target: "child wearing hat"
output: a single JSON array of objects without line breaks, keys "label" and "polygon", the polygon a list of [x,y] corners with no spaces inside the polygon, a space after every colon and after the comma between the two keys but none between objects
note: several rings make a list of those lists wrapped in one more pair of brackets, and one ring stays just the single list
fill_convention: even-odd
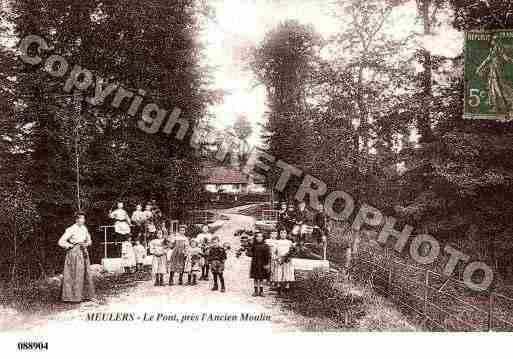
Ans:
[{"label": "child wearing hat", "polygon": [[209,280],[209,264],[207,258],[208,249],[211,244],[212,239],[213,235],[209,231],[208,225],[204,224],[202,227],[202,232],[196,236],[196,240],[200,247],[202,254],[202,258],[200,263],[202,271],[200,280]]},{"label": "child wearing hat", "polygon": [[185,264],[184,272],[187,272],[188,278],[187,285],[197,285],[197,276],[200,270],[200,264],[202,257],[202,252],[198,245],[198,241],[191,239],[187,256]]},{"label": "child wearing hat", "polygon": [[167,272],[167,262],[165,246],[165,240],[162,231],[157,231],[157,238],[151,240],[149,246],[150,252],[153,256],[152,268],[152,272],[155,276],[155,286],[164,286],[164,281],[163,277]]},{"label": "child wearing hat", "polygon": [[179,225],[179,232],[173,237],[172,242],[172,249],[169,253],[168,262],[169,260],[169,285],[174,285],[174,274],[178,272],[178,284],[181,285],[183,284],[183,276],[185,269],[185,263],[188,256],[189,246],[189,238],[185,235],[187,226],[185,225]]}]

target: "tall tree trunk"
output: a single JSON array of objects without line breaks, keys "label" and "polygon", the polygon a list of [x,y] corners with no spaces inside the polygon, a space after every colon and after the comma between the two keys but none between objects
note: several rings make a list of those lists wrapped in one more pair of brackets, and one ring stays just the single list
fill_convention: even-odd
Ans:
[{"label": "tall tree trunk", "polygon": [[[359,153],[360,140],[362,144],[362,151],[365,155],[369,153],[369,136],[368,115],[368,111],[367,107],[368,105],[365,101],[363,97],[363,91],[364,93],[363,84],[363,77],[364,65],[360,64],[358,76],[357,89],[357,103],[359,111],[359,120],[360,120],[358,132],[359,136],[358,145],[355,152]],[[365,49],[365,53],[368,51]]]},{"label": "tall tree trunk", "polygon": [[[432,90],[432,57],[430,51],[424,48],[422,51],[423,58],[422,91],[423,96],[422,111],[417,120],[417,127],[420,138],[418,142],[423,143],[430,142],[432,139],[431,118],[430,114],[431,112]],[[421,12],[424,30],[424,35],[427,36],[431,35],[432,29],[433,18],[430,13],[432,0],[423,0],[421,3]],[[433,11],[433,16],[437,12]]]}]

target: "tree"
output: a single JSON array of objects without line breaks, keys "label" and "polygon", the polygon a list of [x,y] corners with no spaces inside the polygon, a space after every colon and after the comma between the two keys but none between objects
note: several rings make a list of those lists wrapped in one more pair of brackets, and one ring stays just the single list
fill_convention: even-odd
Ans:
[{"label": "tree", "polygon": [[[302,25],[296,21],[285,21],[267,33],[262,43],[254,50],[251,62],[251,68],[258,82],[264,85],[267,91],[267,122],[264,129],[264,138],[270,154],[291,165],[301,167],[307,164],[311,130],[310,107],[307,102],[311,88],[312,75],[318,64],[318,50],[322,43],[321,39],[311,26]],[[268,176],[269,185],[273,186],[279,175],[275,173]],[[294,186],[294,184],[288,186],[289,193]]]},{"label": "tree", "polygon": [[[432,106],[430,111],[432,131],[432,141],[410,151],[412,160],[416,165],[409,168],[401,179],[402,188],[400,197],[406,205],[398,207],[398,212],[410,224],[414,225],[419,233],[430,233],[442,242],[449,242],[459,250],[471,256],[471,260],[478,259],[495,267],[495,276],[500,279],[512,274],[508,269],[512,259],[511,231],[509,223],[513,220],[513,213],[511,209],[513,166],[509,153],[513,150],[511,143],[512,123],[501,123],[489,120],[464,120],[463,115],[464,79],[462,75],[463,57],[459,56],[450,60],[452,70],[447,75],[448,80],[445,84],[433,82]],[[449,1],[454,13],[453,26],[458,30],[499,29],[508,28],[513,25],[511,2],[458,1]],[[437,62],[435,57],[432,63],[435,71]]]},{"label": "tree", "polygon": [[449,0],[451,6],[455,12],[453,24],[458,30],[483,29],[509,29],[513,23],[513,2],[506,0],[483,1],[481,0]]},{"label": "tree", "polygon": [[325,182],[330,190],[337,190],[342,185],[356,200],[389,203],[395,186],[383,186],[383,180],[397,175],[395,168],[398,158],[396,142],[412,121],[409,115],[410,97],[414,84],[412,57],[406,50],[412,35],[406,32],[401,38],[393,37],[387,31],[392,25],[394,11],[404,2],[398,1],[376,1],[367,2],[355,1],[336,1],[333,15],[344,20],[340,22],[340,32],[331,38],[326,47],[332,55],[324,59],[313,73],[314,84],[310,102],[317,104],[312,110],[313,133],[309,155],[309,171]]},{"label": "tree", "polygon": [[352,80],[355,102],[358,113],[358,134],[355,134],[355,146],[358,151],[362,150],[364,155],[369,153],[372,146],[371,137],[372,122],[386,109],[386,102],[382,99],[387,95],[386,91],[395,91],[405,83],[404,78],[408,71],[409,64],[407,57],[401,58],[401,50],[409,40],[408,35],[402,40],[395,40],[385,32],[391,21],[391,13],[406,1],[396,1],[378,0],[364,1],[352,0],[350,1],[337,1],[334,16],[345,18],[341,14],[346,14],[350,18],[349,22],[341,23],[342,31],[334,37],[333,42],[337,49],[341,50],[341,54],[338,58],[339,70],[352,74]]},{"label": "tree", "polygon": [[15,57],[13,49],[8,47],[8,43],[12,40],[8,26],[12,25],[12,21],[6,22],[11,18],[3,1],[0,5],[0,19],[4,19],[0,24],[0,54],[0,133],[2,134],[0,138],[0,164],[2,179],[0,183],[4,184],[13,182],[5,177],[15,172],[11,170],[14,163],[9,163],[10,156],[7,155],[14,150],[15,144],[18,140],[17,130],[15,126],[14,116],[15,106],[15,85],[14,81],[15,71]]},{"label": "tree", "polygon": [[[423,67],[423,72],[421,77],[422,95],[421,115],[417,117],[417,128],[419,136],[419,143],[430,142],[433,138],[431,121],[432,103],[433,91],[432,87],[433,77],[433,59],[430,51],[424,48],[420,50],[421,63]],[[418,13],[423,25],[423,35],[428,36],[432,35],[434,27],[438,25],[437,14],[446,6],[447,0],[416,0]]]},{"label": "tree", "polygon": [[0,132],[0,195],[3,200],[0,206],[0,230],[2,234],[2,240],[0,244],[0,251],[4,254],[0,262],[0,268],[6,270],[1,274],[8,274],[11,281],[16,279],[18,252],[20,245],[30,234],[34,228],[34,224],[38,220],[33,216],[22,216],[29,213],[32,204],[26,193],[20,186],[20,176],[26,157],[20,150],[22,147],[23,129],[16,125],[15,116],[15,86],[16,64],[15,53],[12,47],[12,14],[9,10],[8,2],[0,2]]},{"label": "tree", "polygon": [[[207,103],[214,101],[214,96],[205,88],[208,83],[208,70],[198,65],[202,50],[197,41],[200,17],[206,10],[205,5],[194,0],[183,0],[173,3],[157,0],[120,4],[115,0],[56,1],[15,0],[12,7],[16,20],[15,33],[20,39],[29,34],[41,35],[51,45],[51,54],[60,54],[72,65],[78,65],[91,71],[95,79],[101,78],[107,83],[116,83],[131,91],[144,90],[146,94],[138,113],[134,117],[127,115],[128,105],[125,101],[119,108],[111,106],[115,91],[101,104],[91,104],[85,99],[94,93],[94,86],[76,96],[62,91],[63,84],[67,76],[57,80],[38,67],[19,62],[16,78],[16,97],[20,103],[16,114],[16,126],[24,130],[21,152],[27,160],[27,165],[22,172],[20,181],[29,192],[37,214],[41,217],[41,224],[31,246],[40,252],[54,253],[55,235],[63,230],[77,206],[76,195],[76,148],[80,157],[81,207],[87,211],[89,225],[103,224],[112,201],[122,199],[133,203],[154,198],[173,216],[180,215],[182,206],[196,199],[195,194],[200,185],[198,161],[192,148],[188,146],[192,130],[182,142],[161,132],[151,135],[139,130],[136,121],[145,104],[152,102],[169,111],[176,107],[182,110],[181,116],[187,119],[191,129],[205,117]],[[56,255],[45,257],[50,270],[62,261]],[[93,248],[93,259],[98,259]]]}]

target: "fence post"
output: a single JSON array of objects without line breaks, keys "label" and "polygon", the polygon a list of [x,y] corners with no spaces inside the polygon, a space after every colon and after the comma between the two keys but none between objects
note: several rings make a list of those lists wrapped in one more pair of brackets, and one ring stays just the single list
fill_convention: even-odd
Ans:
[{"label": "fence post", "polygon": [[327,251],[328,239],[326,235],[325,240],[323,240],[323,260],[326,260],[327,258]]},{"label": "fence post", "polygon": [[108,228],[104,227],[104,258],[107,258],[107,229]]},{"label": "fence post", "polygon": [[493,290],[490,290],[489,298],[489,302],[488,325],[488,331],[493,331],[493,317],[494,305],[494,301]]},{"label": "fence post", "polygon": [[389,253],[388,257],[387,255],[389,269],[388,278],[388,291],[389,296],[392,296],[393,294],[393,289],[392,285],[393,279],[393,270],[391,254]]},{"label": "fence post", "polygon": [[375,288],[374,287],[374,277],[375,273],[377,270],[377,266],[374,259],[374,256],[371,255],[371,259],[370,259],[372,267],[372,271],[369,277],[368,283],[369,283],[371,289]]},{"label": "fence post", "polygon": [[429,285],[429,272],[427,269],[425,273],[424,290],[424,304],[423,309],[424,319],[423,326],[427,326],[426,325],[428,318],[428,305]]}]

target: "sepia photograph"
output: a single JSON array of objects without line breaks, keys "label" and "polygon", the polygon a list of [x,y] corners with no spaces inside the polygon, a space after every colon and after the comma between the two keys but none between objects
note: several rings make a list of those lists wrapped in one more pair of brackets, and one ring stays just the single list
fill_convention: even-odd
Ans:
[{"label": "sepia photograph", "polygon": [[28,352],[54,357],[140,355],[294,357],[381,356],[433,358],[435,346],[448,356],[481,357],[506,348],[513,326],[513,0],[0,0],[0,350],[16,357]]}]

